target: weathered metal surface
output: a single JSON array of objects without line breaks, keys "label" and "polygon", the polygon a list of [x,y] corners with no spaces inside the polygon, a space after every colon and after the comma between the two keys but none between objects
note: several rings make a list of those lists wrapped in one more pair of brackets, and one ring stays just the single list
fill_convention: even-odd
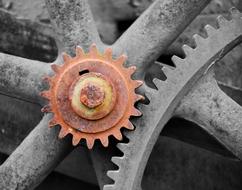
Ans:
[{"label": "weathered metal surface", "polygon": [[177,108],[176,115],[192,121],[196,123],[209,133],[219,140],[221,144],[222,144],[235,154],[237,157],[242,158],[242,125],[241,127],[242,119],[242,108],[235,102],[224,93],[218,86],[213,76],[213,72],[208,72],[210,73],[200,80],[195,88],[191,89],[191,92],[181,101],[181,105]]},{"label": "weathered metal surface", "polygon": [[56,30],[57,40],[58,48],[59,52],[66,52],[73,55],[75,51],[75,46],[80,45],[87,51],[91,44],[96,43],[97,45],[101,44],[100,38],[87,1],[83,0],[76,1],[66,0],[61,1],[57,0],[45,0],[52,23]]},{"label": "weathered metal surface", "polygon": [[[207,74],[207,72],[211,66],[213,64],[239,43],[242,41],[242,28],[237,26],[242,26],[241,21],[242,23],[241,14],[233,8],[232,13],[233,21],[226,21],[223,17],[219,17],[219,29],[215,29],[210,26],[205,26],[208,36],[205,40],[200,36],[196,35],[194,36],[197,46],[194,50],[188,46],[183,46],[186,56],[184,59],[174,56],[173,59],[176,67],[172,70],[168,68],[162,68],[167,77],[166,81],[155,80],[154,82],[158,89],[158,91],[147,90],[147,97],[151,100],[149,105],[140,105],[143,115],[144,116],[133,122],[137,127],[133,133],[127,133],[126,135],[129,140],[129,143],[118,143],[117,147],[125,154],[120,157],[113,157],[112,162],[118,166],[118,170],[108,171],[108,176],[114,180],[114,183],[109,185],[105,185],[104,189],[141,189],[141,178],[149,155],[158,137],[160,132],[165,124],[173,115],[176,107],[183,98],[189,91],[191,87],[196,85],[196,83],[202,76]],[[237,145],[235,152],[239,151],[239,145]],[[125,176],[129,176],[129,178],[124,181]],[[229,139],[232,144],[233,140]]]},{"label": "weathered metal surface", "polygon": [[179,142],[181,141],[186,143],[184,144],[189,144],[195,147],[205,149],[206,151],[210,151],[212,155],[215,154],[222,155],[220,156],[225,157],[228,159],[233,159],[237,160],[238,158],[228,149],[219,142],[214,136],[210,134],[205,130],[197,124],[195,123],[180,117],[173,117],[165,126],[161,133],[162,136],[169,137]]},{"label": "weathered metal surface", "polygon": [[[40,111],[40,106],[35,104],[30,103],[17,99],[12,98],[2,95],[0,95],[0,131],[0,152],[9,155],[17,148],[24,139],[38,123],[41,119],[42,115]],[[66,175],[73,177],[80,180],[87,181],[87,182],[97,184],[95,175],[94,170],[89,159],[87,150],[83,147],[78,147],[66,158],[61,162],[55,170]]]},{"label": "weathered metal surface", "polygon": [[37,61],[22,58],[0,53],[0,92],[5,94],[32,102],[38,103],[42,101],[41,97],[39,95],[40,91],[44,89],[45,85],[42,80],[43,75],[51,72],[47,64]]},{"label": "weathered metal surface", "polygon": [[[43,118],[41,123],[30,133],[16,150],[9,157],[0,168],[1,174],[1,189],[12,188],[16,188],[16,186],[20,189],[33,188],[41,182],[57,165],[73,148],[68,139],[60,140],[57,138],[58,128],[50,129],[46,128],[49,119],[48,115]],[[1,88],[7,93],[10,88],[12,94],[21,94],[22,98],[26,97],[26,90],[29,91],[30,96],[27,95],[31,99],[38,97],[39,90],[43,90],[44,86],[41,79],[44,73],[49,75],[49,67],[45,67],[42,63],[38,62],[28,61],[27,60],[1,54],[1,64],[3,73],[1,76],[2,81],[8,81],[7,85],[2,83]],[[60,2],[60,4],[56,5],[57,1],[49,1],[49,7],[52,7],[53,12],[50,12],[51,17],[56,20],[60,28],[57,33],[60,34],[64,31],[68,33],[69,36],[59,39],[65,46],[67,51],[69,48],[68,44],[73,43],[72,39],[76,40],[75,37],[82,37],[82,45],[87,46],[95,40],[87,40],[88,35],[94,36],[95,31],[90,31],[86,33],[90,27],[88,26],[95,27],[93,22],[92,26],[88,24],[89,20],[88,14],[90,14],[86,8],[87,4],[87,1],[80,1],[76,7],[76,4]],[[13,85],[13,80],[9,82],[9,78],[14,77],[14,79],[18,78],[18,74],[24,79],[20,80],[18,86],[19,89],[15,92],[11,89],[11,85]],[[85,20],[79,26],[77,32],[78,34],[69,35],[68,29],[72,30],[75,27],[74,22],[77,18],[77,22]],[[18,66],[22,69],[20,73],[14,73],[16,69],[12,70],[7,66],[11,63],[14,64],[14,67]],[[66,8],[66,12],[62,12],[66,17],[57,17],[56,12],[58,8],[61,9]],[[87,15],[79,15],[74,13],[82,13]],[[68,23],[72,23],[73,25],[68,27]],[[21,72],[26,70],[25,75]],[[69,9],[70,8],[76,10],[76,12]],[[72,5],[74,7],[68,7],[68,5]],[[16,83],[13,89],[16,89]],[[25,62],[20,64],[19,61]],[[59,47],[59,51],[63,50]],[[23,65],[29,63],[27,66]],[[37,75],[34,78],[33,75]],[[26,80],[27,77],[30,80]],[[23,89],[21,92],[21,86]],[[3,74],[7,72],[8,74]]]},{"label": "weathered metal surface", "polygon": [[1,114],[0,121],[0,152],[8,155],[12,153],[14,149],[18,146],[27,134],[30,133],[33,128],[33,126],[36,126],[41,119],[42,115],[39,111],[41,107],[38,105],[27,102],[17,99],[11,98],[1,94],[0,97],[0,116]]},{"label": "weathered metal surface", "polygon": [[[143,178],[143,183],[161,185],[168,188],[170,180],[175,178],[172,176],[178,176],[177,180],[172,184],[175,186],[180,186],[179,174],[180,170],[188,178],[180,180],[185,181],[190,180],[189,184],[186,184],[188,187],[194,183],[198,189],[203,187],[201,183],[197,184],[195,183],[198,176],[203,175],[203,179],[207,183],[215,186],[220,185],[226,189],[228,183],[233,177],[233,182],[229,183],[235,188],[239,186],[240,176],[236,171],[240,171],[240,164],[237,162],[230,164],[233,161],[228,161],[221,157],[195,147],[189,146],[178,141],[175,141],[171,139],[160,137],[152,154]],[[0,137],[1,138],[0,145],[0,150],[9,155],[16,148],[40,118],[39,106],[32,106],[35,108],[25,109],[26,105],[24,102],[17,100],[13,102],[12,98],[6,98],[3,96],[0,97],[0,114],[4,116],[0,118],[1,128],[0,126],[0,131],[5,131],[4,135]],[[89,183],[98,184],[96,180],[94,172],[89,159],[88,158],[88,151],[83,147],[77,147],[70,155],[66,157],[56,169],[59,172],[77,179],[89,182]],[[178,122],[168,126],[167,130],[174,129],[174,131],[181,129],[185,129],[179,120]],[[184,135],[188,138],[194,126],[187,125],[187,131],[183,131]],[[184,158],[189,163],[197,163],[192,165],[195,167],[180,164]],[[150,172],[157,168],[156,160],[161,162],[157,167],[163,168],[161,172]],[[4,118],[8,118],[12,121],[11,126],[13,130],[6,130],[10,127]],[[225,168],[231,172],[224,173],[224,169],[211,171],[209,168],[219,168]],[[204,148],[214,146],[214,141],[210,142],[206,135],[206,143],[211,143]],[[201,175],[199,168],[201,168],[204,163],[206,163],[208,169],[203,170]],[[196,139],[197,136],[194,137],[188,140],[196,140],[204,144],[202,140],[205,139]],[[175,170],[175,168],[171,167],[171,164],[180,168],[179,170]],[[17,116],[22,113],[25,113],[22,118]],[[181,131],[177,139],[181,137]],[[173,134],[170,130],[168,135]],[[210,181],[216,181],[214,184]],[[220,180],[223,182],[216,183]],[[162,135],[166,135],[162,131]],[[195,135],[193,131],[191,135]],[[165,179],[162,175],[166,175]],[[199,132],[199,137],[202,138]],[[153,180],[151,179],[156,180],[155,184]],[[170,156],[175,154],[177,156]],[[213,149],[212,151],[218,152]],[[32,122],[31,119],[35,119]],[[194,144],[194,141],[190,143]],[[223,151],[221,148],[220,152]]]},{"label": "weathered metal surface", "polygon": [[8,158],[0,167],[0,189],[34,189],[55,167],[63,160],[65,156],[73,150],[73,148],[69,140],[71,139],[57,140],[58,129],[48,129],[46,125],[51,116],[49,114],[44,116],[42,120],[28,136]]},{"label": "weathered metal surface", "polygon": [[[185,62],[177,58],[175,62],[182,62],[182,66],[178,66],[173,72],[165,69],[168,79],[163,83],[157,81],[155,82],[160,91],[156,92],[147,88],[148,98],[151,98],[153,102],[143,108],[146,114],[140,120],[134,121],[137,125],[136,131],[132,133],[128,133],[129,142],[128,144],[122,143],[118,145],[119,149],[124,153],[124,157],[113,157],[113,162],[120,166],[118,171],[112,171],[107,174],[115,180],[115,185],[106,186],[107,189],[134,189],[139,188],[142,173],[152,147],[166,121],[172,116],[172,113],[179,102],[188,91],[191,86],[191,82],[193,85],[210,64],[198,61],[200,65],[192,64],[187,56]],[[149,22],[136,22],[136,26],[139,26],[134,30],[129,30],[120,40],[123,44],[132,45],[132,40],[134,40],[136,47],[135,54],[130,53],[131,56],[135,55],[133,64],[131,59],[129,64],[140,65],[147,61],[147,67],[153,59],[156,59],[158,55],[158,50],[162,50],[162,48],[153,48],[164,41],[164,45],[163,49],[173,41],[176,35],[172,36],[171,37],[169,32],[176,31],[178,32],[177,28],[183,30],[184,24],[188,24],[193,17],[202,9],[201,5],[205,5],[208,1],[193,1],[197,6],[192,5],[186,9],[182,10],[171,9],[176,13],[169,15],[172,19],[167,21],[167,27],[160,28],[156,28],[154,23],[157,21],[155,14],[150,18]],[[66,27],[67,29],[67,35],[74,31],[74,34],[70,36],[62,38],[63,43],[68,45],[64,48],[70,51],[74,48],[75,42],[79,43],[77,38],[81,37],[75,33],[72,26],[68,27],[68,23],[63,18],[65,15],[65,11],[60,11],[61,17],[51,14],[54,19],[56,19],[57,23],[60,27],[60,33],[64,33]],[[225,52],[235,45],[236,41],[228,46],[225,46],[233,39],[227,38],[218,47],[214,48],[209,53],[204,47],[209,45],[198,37],[196,39],[199,46],[195,50],[210,54],[203,61],[210,58],[214,60],[221,57],[224,53],[224,51],[219,52],[219,48],[226,47]],[[148,30],[150,28],[155,31],[161,29],[166,30],[165,35],[160,35],[165,38],[157,40],[157,39],[160,34],[157,32],[151,33],[151,40],[143,41],[144,42],[152,42],[143,44],[135,43],[142,39],[140,35],[134,36],[129,32],[137,32],[137,29],[144,29],[139,25],[143,25]],[[153,13],[162,13],[162,9],[155,6],[151,6],[141,19],[146,17],[150,10]],[[52,6],[51,10],[62,10],[62,5],[69,13],[69,2],[65,4],[64,3],[59,6]],[[116,47],[115,54],[122,52],[131,52],[127,48],[115,45]],[[80,40],[85,44],[82,44],[85,49],[90,45],[91,39],[85,39]],[[186,54],[191,56],[190,49],[186,47]],[[81,2],[85,2],[81,8],[85,9],[87,4],[85,0]],[[119,180],[127,177],[126,176],[131,176],[124,182]],[[83,15],[83,19],[86,16],[91,20],[90,14]],[[156,127],[161,117],[162,113],[162,119],[158,128]],[[126,42],[124,43],[125,36],[130,36],[133,38],[126,38]],[[96,167],[98,159],[93,159]],[[106,166],[105,161],[101,159],[101,163]],[[188,14],[184,16],[183,11],[188,11]],[[73,14],[66,14],[69,17],[73,18]],[[60,24],[61,20],[64,20],[64,25]],[[174,28],[169,26],[175,22]],[[180,1],[177,4],[182,3],[186,4],[186,2]],[[102,177],[103,176],[98,175],[100,182]],[[181,8],[182,6],[176,6],[175,3],[174,7]],[[93,41],[98,40],[95,35]],[[143,24],[150,23],[149,27]],[[151,49],[150,49],[147,44],[151,44]],[[90,28],[87,32],[92,33]],[[49,168],[54,167],[51,163]],[[160,1],[156,1],[154,5],[158,2],[163,3]],[[143,37],[148,36],[148,32]],[[27,181],[25,185],[30,185]],[[53,157],[58,156],[54,153]],[[214,37],[213,33],[209,35]],[[148,48],[142,48],[146,45]],[[182,19],[189,20],[186,22]],[[38,135],[42,136],[43,132]],[[94,26],[92,22],[90,26]],[[138,58],[138,62],[134,60]],[[141,138],[143,142],[139,142]],[[99,173],[103,174],[103,170]],[[148,58],[152,56],[155,58]],[[210,28],[208,32],[211,32]],[[145,56],[139,56],[145,54]],[[11,162],[14,163],[13,159]],[[117,175],[119,172],[120,176]],[[133,163],[134,160],[136,164]]]},{"label": "weathered metal surface", "polygon": [[[41,95],[49,100],[49,104],[42,109],[46,112],[53,112],[54,116],[49,124],[50,126],[61,125],[61,130],[59,135],[60,139],[64,137],[68,134],[72,134],[73,138],[73,145],[77,145],[81,139],[85,139],[89,150],[93,147],[95,140],[99,140],[106,148],[109,143],[109,136],[114,136],[117,140],[122,140],[121,128],[125,128],[131,130],[134,128],[132,124],[128,119],[132,116],[141,116],[141,112],[134,107],[135,103],[144,97],[135,93],[135,89],[139,87],[142,83],[142,81],[132,80],[131,76],[135,71],[135,67],[125,68],[123,65],[126,59],[126,56],[122,55],[115,59],[112,58],[112,53],[111,49],[106,49],[103,55],[98,52],[96,45],[91,45],[89,53],[85,53],[79,46],[76,50],[76,56],[73,58],[65,54],[63,58],[65,63],[61,66],[53,64],[51,65],[56,74],[52,77],[48,77],[49,86],[50,86],[49,90],[41,92]],[[88,83],[88,80],[102,87],[105,92],[105,97],[102,104],[93,108],[89,108],[80,101],[80,92],[83,86]],[[87,73],[80,76],[81,72],[87,72]]]},{"label": "weathered metal surface", "polygon": [[230,97],[236,102],[240,105],[242,106],[242,98],[241,100],[242,94],[242,89],[237,87],[232,86],[222,83],[218,81],[218,84],[221,89]]},{"label": "weathered metal surface", "polygon": [[241,182],[242,178],[242,162],[236,160],[228,159],[201,149],[195,146],[184,143],[166,137],[162,137],[158,139],[147,164],[142,181],[142,190],[159,190],[163,189],[168,190],[202,190],[206,189],[210,190],[214,189],[227,190],[240,190],[242,186]]},{"label": "weathered metal surface", "polygon": [[[95,108],[100,105],[104,102],[105,94],[106,96],[105,90],[102,88],[103,87],[98,85],[93,82],[90,82],[81,88],[81,90],[79,100],[79,101],[87,107],[90,108]],[[101,80],[101,82],[105,83],[106,82],[105,80]],[[98,75],[96,76],[93,77],[98,79]],[[108,84],[108,87],[111,88],[110,84]],[[113,97],[114,97],[112,93],[111,95]],[[113,102],[112,100],[111,102]],[[93,119],[92,117],[91,119]]]},{"label": "weathered metal surface", "polygon": [[[106,20],[114,19],[117,20],[122,20],[135,19],[155,0],[89,0],[90,6],[92,11],[94,15],[95,20],[102,17]],[[47,10],[45,8],[44,0],[37,0],[33,2],[32,0],[2,0],[2,7],[8,10],[28,19],[38,21],[47,22],[49,18]],[[242,4],[240,0],[217,0],[215,1],[211,1],[210,5],[202,12],[205,14],[213,13],[217,13],[221,14],[227,11],[230,7],[234,6],[239,8],[242,12]],[[133,5],[132,1],[134,2]]]},{"label": "weathered metal surface", "polygon": [[46,61],[54,60],[57,55],[57,50],[56,46],[55,41],[52,36],[52,29],[48,25],[44,25],[39,23],[35,23],[27,20],[22,19],[18,19],[12,14],[0,8],[0,25],[1,23],[0,31],[1,35],[0,36],[0,41],[1,45],[0,47],[0,51],[3,52],[14,55],[31,59]]},{"label": "weathered metal surface", "polygon": [[[141,15],[155,0],[110,0],[109,7],[112,10],[111,15],[117,20],[123,20],[134,19]],[[229,8],[234,7],[232,6],[237,7],[242,11],[242,4],[240,0],[218,0],[214,1],[211,1],[211,2],[207,8],[203,10],[203,14],[216,13],[221,14],[228,11]],[[95,3],[96,0],[91,0],[89,0]],[[104,3],[107,0],[103,0]],[[101,1],[99,0],[97,0],[97,1]]]},{"label": "weathered metal surface", "polygon": [[129,58],[128,61],[128,65],[133,65],[137,66],[137,74],[135,74],[139,79],[144,77],[145,70],[157,59],[178,36],[186,27],[201,11],[207,4],[209,0],[200,1],[192,0],[191,1],[185,0],[169,1],[171,0],[157,0],[132,24],[120,38],[116,41],[114,46],[113,46],[115,54],[120,54],[125,52]]}]

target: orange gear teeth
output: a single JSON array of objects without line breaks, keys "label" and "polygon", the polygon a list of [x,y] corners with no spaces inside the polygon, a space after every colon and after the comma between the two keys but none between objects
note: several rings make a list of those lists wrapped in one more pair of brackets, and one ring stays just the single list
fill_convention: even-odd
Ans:
[{"label": "orange gear teeth", "polygon": [[123,136],[120,130],[123,127],[130,130],[134,129],[133,125],[129,120],[130,116],[140,116],[141,112],[134,107],[134,103],[145,98],[135,93],[135,89],[142,85],[143,81],[132,80],[131,76],[137,68],[133,66],[126,68],[123,65],[127,58],[124,54],[116,59],[112,59],[112,49],[108,47],[102,55],[98,50],[95,44],[90,47],[89,52],[85,53],[82,48],[76,47],[76,56],[73,57],[63,52],[63,59],[64,63],[61,65],[52,64],[51,67],[55,73],[54,77],[46,76],[43,79],[49,83],[49,90],[41,92],[41,96],[49,100],[49,104],[42,108],[42,112],[53,112],[54,116],[49,123],[49,127],[60,124],[61,128],[59,135],[60,138],[64,138],[68,134],[72,134],[73,138],[72,141],[73,145],[77,145],[82,139],[86,140],[87,147],[91,149],[98,138],[104,147],[109,146],[109,136],[113,136],[118,140],[122,140]]}]

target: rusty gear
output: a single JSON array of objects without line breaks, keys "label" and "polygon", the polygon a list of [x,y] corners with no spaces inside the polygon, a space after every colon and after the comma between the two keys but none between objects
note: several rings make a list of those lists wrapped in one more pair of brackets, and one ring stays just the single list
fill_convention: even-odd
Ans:
[{"label": "rusty gear", "polygon": [[44,112],[53,112],[54,115],[48,126],[61,125],[59,137],[62,138],[69,134],[73,134],[73,145],[77,145],[81,139],[85,139],[89,150],[93,147],[95,140],[99,139],[106,148],[109,143],[108,136],[113,135],[117,140],[122,140],[122,135],[120,129],[123,127],[133,131],[134,127],[129,120],[130,116],[140,116],[141,112],[134,107],[135,102],[143,98],[142,96],[135,93],[136,88],[142,85],[142,81],[132,80],[131,76],[137,68],[133,67],[125,68],[123,65],[126,59],[126,55],[122,55],[116,59],[112,59],[112,50],[108,47],[103,54],[98,51],[96,45],[91,45],[89,53],[84,53],[81,47],[76,47],[76,56],[72,58],[64,52],[63,56],[64,64],[60,66],[54,64],[50,65],[55,73],[54,77],[44,77],[48,82],[50,87],[48,91],[44,91],[40,94],[50,101],[42,110]]}]

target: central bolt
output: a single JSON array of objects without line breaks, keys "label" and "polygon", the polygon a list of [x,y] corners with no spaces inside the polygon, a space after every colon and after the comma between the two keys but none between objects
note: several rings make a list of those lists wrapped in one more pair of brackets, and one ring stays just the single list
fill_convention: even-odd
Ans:
[{"label": "central bolt", "polygon": [[69,98],[71,102],[71,106],[76,113],[84,119],[93,120],[101,119],[110,113],[113,109],[115,105],[116,101],[116,92],[115,88],[110,80],[105,76],[100,73],[92,72],[88,72],[78,77],[72,84],[69,89]]},{"label": "central bolt", "polygon": [[102,104],[104,100],[105,96],[105,93],[103,89],[96,84],[92,83],[88,83],[81,89],[80,98],[81,103],[88,107],[89,108],[94,108]]}]

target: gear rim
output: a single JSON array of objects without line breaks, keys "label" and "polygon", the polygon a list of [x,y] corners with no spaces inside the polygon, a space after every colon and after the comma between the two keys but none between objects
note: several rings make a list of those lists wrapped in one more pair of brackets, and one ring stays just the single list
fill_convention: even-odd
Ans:
[{"label": "gear rim", "polygon": [[[189,90],[188,85],[194,85],[202,76],[207,74],[210,67],[217,61],[222,58],[225,54],[242,41],[242,31],[241,27],[236,27],[236,25],[242,26],[242,14],[235,8],[230,8],[231,20],[227,20],[222,16],[217,17],[218,25],[216,29],[209,25],[205,25],[205,30],[208,36],[206,39],[201,36],[196,34],[193,37],[196,44],[196,48],[192,48],[187,45],[183,45],[183,49],[185,54],[185,58],[181,58],[177,56],[173,56],[172,58],[175,68],[163,67],[162,70],[167,78],[164,82],[156,78],[153,81],[157,88],[157,91],[146,86],[145,87],[146,95],[149,100],[152,100],[149,105],[140,104],[140,108],[143,112],[143,117],[140,119],[135,121],[135,125],[143,124],[145,129],[136,128],[135,133],[125,133],[125,136],[129,139],[129,143],[118,143],[117,147],[123,154],[123,156],[113,156],[111,160],[118,169],[107,171],[107,176],[112,179],[113,183],[104,185],[104,190],[131,189],[141,189],[141,182],[144,170],[150,154],[155,142],[159,135],[162,128],[169,119],[170,117],[174,116],[173,113],[176,104],[179,104],[179,97],[185,96]],[[211,52],[207,52],[207,46],[213,44],[209,42],[215,42]],[[139,138],[144,140],[140,143],[136,143]],[[121,180],[128,175],[130,176],[125,181]],[[199,53],[203,51],[203,56]],[[209,54],[204,56],[204,52]],[[226,34],[230,37],[225,38]],[[178,79],[179,74],[182,78]],[[218,41],[223,38],[225,40]],[[187,82],[183,82],[185,78]],[[164,101],[159,97],[163,97]],[[194,62],[196,59],[198,63]],[[204,57],[204,60],[200,58]]]}]

